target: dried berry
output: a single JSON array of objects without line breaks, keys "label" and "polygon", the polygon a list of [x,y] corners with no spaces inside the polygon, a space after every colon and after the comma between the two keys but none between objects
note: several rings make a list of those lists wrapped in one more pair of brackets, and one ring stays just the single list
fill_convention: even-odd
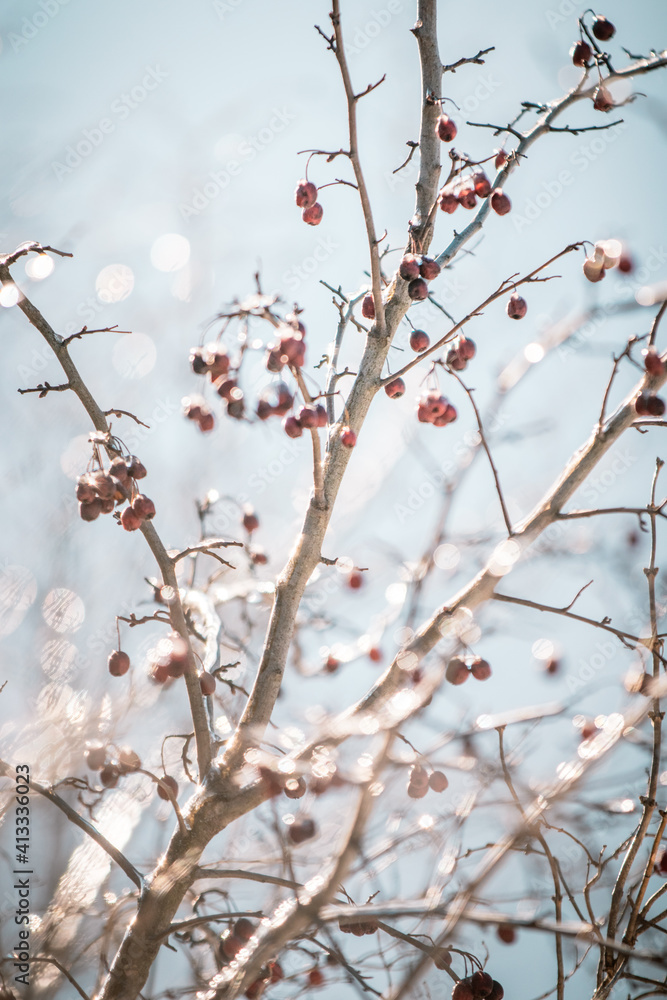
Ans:
[{"label": "dried berry", "polygon": [[315,184],[304,179],[299,181],[295,193],[295,200],[298,207],[305,209],[314,206],[317,200],[318,190]]},{"label": "dried berry", "polygon": [[400,262],[398,270],[401,278],[407,281],[410,281],[420,276],[420,267],[418,259],[415,255],[410,253],[404,255]]},{"label": "dried berry", "polygon": [[123,527],[126,531],[134,531],[140,528],[143,523],[143,518],[131,507],[127,507],[122,512],[120,520]]},{"label": "dried berry", "polygon": [[353,448],[357,442],[357,435],[348,425],[341,428],[340,437],[341,444],[347,448]]},{"label": "dried berry", "polygon": [[591,58],[592,52],[590,46],[585,41],[578,41],[572,48],[570,52],[573,64],[576,66],[582,67],[586,65]]},{"label": "dried berry", "polygon": [[615,26],[605,17],[600,15],[596,15],[593,22],[592,29],[594,36],[599,40],[606,41],[612,38],[615,33]]},{"label": "dried berry", "polygon": [[459,201],[456,195],[451,192],[444,191],[440,195],[439,202],[440,209],[448,214],[455,212],[459,205]]},{"label": "dried berry", "polygon": [[419,270],[421,277],[427,281],[433,280],[438,277],[441,271],[440,265],[432,258],[426,257],[422,257],[422,261]]},{"label": "dried berry", "polygon": [[465,662],[461,657],[455,656],[450,659],[446,669],[445,675],[447,680],[454,685],[459,685],[465,682],[469,675],[469,671]]},{"label": "dried berry", "polygon": [[139,517],[144,520],[151,520],[155,515],[155,507],[154,503],[150,498],[143,494],[139,493],[134,498],[132,502],[132,509],[136,514]]},{"label": "dried berry", "polygon": [[496,213],[502,216],[508,213],[511,209],[511,202],[508,196],[503,192],[501,188],[496,188],[491,195],[491,207]]},{"label": "dried berry", "polygon": [[108,667],[109,671],[112,676],[122,676],[130,669],[130,660],[128,654],[120,650],[115,650],[108,656]]},{"label": "dried berry", "polygon": [[405,392],[406,387],[403,379],[399,377],[386,384],[384,388],[387,395],[391,398],[400,398]]},{"label": "dried berry", "polygon": [[368,292],[363,298],[361,311],[363,317],[371,320],[375,318],[375,306],[373,296],[371,292]]},{"label": "dried berry", "polygon": [[506,309],[508,317],[518,320],[522,318],[526,315],[527,309],[527,303],[521,296],[516,293],[514,293],[508,301]]},{"label": "dried berry", "polygon": [[436,130],[440,140],[447,143],[453,141],[457,134],[457,127],[453,120],[448,115],[444,114],[439,117],[436,126]]},{"label": "dried berry", "polygon": [[316,202],[314,204],[302,210],[302,220],[308,224],[314,226],[319,225],[323,216],[323,209],[320,203]]},{"label": "dried berry", "polygon": [[415,301],[421,301],[428,298],[428,287],[426,281],[420,277],[411,281],[408,286],[408,294],[411,299]]},{"label": "dried berry", "polygon": [[421,353],[429,347],[430,339],[427,333],[422,330],[414,329],[411,334],[409,342],[411,349],[417,353]]},{"label": "dried berry", "polygon": [[478,680],[482,681],[488,679],[491,675],[492,672],[489,663],[484,659],[477,657],[470,663],[470,670],[473,676]]}]

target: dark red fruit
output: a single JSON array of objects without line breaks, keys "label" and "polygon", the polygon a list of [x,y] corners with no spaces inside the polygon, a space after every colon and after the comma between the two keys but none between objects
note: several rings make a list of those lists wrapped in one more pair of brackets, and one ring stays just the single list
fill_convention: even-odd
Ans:
[{"label": "dark red fruit", "polygon": [[605,16],[597,15],[594,19],[592,27],[592,31],[597,40],[606,41],[612,38],[615,33],[615,27]]},{"label": "dark red fruit", "polygon": [[301,179],[298,184],[295,193],[295,200],[298,207],[305,209],[314,206],[317,200],[318,190],[315,184],[304,179]]},{"label": "dark red fruit", "polygon": [[659,376],[665,373],[665,364],[661,359],[656,349],[652,346],[644,352],[644,363],[646,371],[653,376]]},{"label": "dark red fruit", "polygon": [[128,466],[128,472],[130,477],[136,480],[145,478],[147,474],[147,470],[141,461],[135,456],[132,455]]},{"label": "dark red fruit", "polygon": [[253,547],[250,551],[250,556],[251,562],[255,565],[264,565],[268,563],[268,558],[264,551],[261,547]]},{"label": "dark red fruit", "polygon": [[228,401],[234,398],[232,392],[238,387],[235,378],[222,375],[214,381],[214,387],[218,395],[222,398]]},{"label": "dark red fruit", "polygon": [[158,796],[164,800],[169,801],[171,797],[169,793],[170,791],[172,793],[174,798],[176,798],[178,794],[178,785],[175,779],[169,775],[165,775],[157,786]]},{"label": "dark red fruit", "polygon": [[85,475],[78,477],[75,493],[77,500],[84,503],[89,503],[98,498],[97,492],[89,477]]},{"label": "dark red fruit", "polygon": [[255,926],[249,918],[242,917],[235,922],[232,933],[243,942],[247,942],[251,939],[255,932]]},{"label": "dark red fruit", "polygon": [[208,349],[206,355],[206,360],[207,372],[212,382],[221,376],[227,375],[230,369],[230,358],[226,351],[222,346],[212,345]]},{"label": "dark red fruit", "polygon": [[514,293],[508,301],[506,311],[508,316],[516,320],[522,319],[526,315],[527,309],[527,303],[521,296],[516,293]]},{"label": "dark red fruit", "polygon": [[323,217],[323,209],[320,203],[316,202],[314,204],[302,210],[302,220],[308,224],[314,226],[319,225]]},{"label": "dark red fruit", "polygon": [[409,778],[409,783],[416,785],[420,785],[428,788],[429,784],[429,776],[425,768],[421,764],[416,764],[411,767]]},{"label": "dark red fruit", "polygon": [[491,184],[486,174],[483,170],[475,172],[471,178],[474,188],[476,194],[481,198],[487,197],[491,190]]},{"label": "dark red fruit", "polygon": [[284,977],[284,972],[279,962],[275,961],[270,961],[267,966],[269,974],[269,982],[274,983],[281,981]]},{"label": "dark red fruit", "polygon": [[371,320],[375,318],[375,308],[373,296],[371,292],[368,292],[363,298],[361,311],[363,317]]},{"label": "dark red fruit", "polygon": [[303,429],[298,419],[293,416],[288,416],[283,421],[283,429],[288,436],[292,438],[297,438],[303,435]]},{"label": "dark red fruit", "polygon": [[477,199],[474,188],[470,185],[466,185],[459,190],[457,196],[459,202],[465,209],[474,209],[477,203]]},{"label": "dark red fruit", "polygon": [[349,588],[354,589],[358,589],[362,587],[364,581],[363,574],[358,571],[351,571],[347,578],[347,584]]},{"label": "dark red fruit", "polygon": [[269,345],[268,351],[265,360],[266,367],[268,371],[275,373],[282,371],[285,363],[282,359],[282,353],[280,347],[275,345]]},{"label": "dark red fruit", "polygon": [[299,409],[298,420],[301,426],[304,430],[315,429],[319,426],[319,418],[315,406],[308,404]]},{"label": "dark red fruit", "polygon": [[304,796],[307,789],[307,783],[303,777],[296,778],[292,777],[287,779],[284,789],[284,794],[291,799],[298,799]]},{"label": "dark red fruit", "polygon": [[322,428],[327,426],[328,422],[328,417],[326,408],[322,403],[317,403],[315,408],[317,416],[317,427]]},{"label": "dark red fruit", "polygon": [[258,1000],[262,995],[267,984],[267,980],[261,979],[262,978],[256,980],[248,986],[245,992],[245,995],[248,1000]]},{"label": "dark red fruit", "polygon": [[99,780],[103,787],[108,788],[112,788],[117,785],[120,775],[118,768],[114,765],[110,764],[106,764],[101,769],[99,773]]},{"label": "dark red fruit", "polygon": [[439,139],[444,142],[451,142],[457,136],[457,127],[453,120],[448,115],[442,114],[437,121],[436,129]]},{"label": "dark red fruit", "polygon": [[242,390],[235,388],[232,390],[231,397],[227,403],[227,415],[235,419],[242,419],[245,407]]},{"label": "dark red fruit", "polygon": [[206,433],[213,430],[215,423],[213,414],[209,411],[201,412],[201,415],[198,420],[198,425],[201,432]]},{"label": "dark red fruit", "polygon": [[202,375],[207,372],[207,365],[204,353],[203,348],[199,347],[195,347],[190,350],[189,360],[192,370],[195,374]]},{"label": "dark red fruit", "polygon": [[280,338],[279,346],[281,361],[301,368],[305,360],[305,350],[306,346],[303,334],[299,331],[283,334]]},{"label": "dark red fruit", "polygon": [[648,401],[650,397],[648,393],[644,392],[637,397],[635,404],[635,409],[637,414],[641,416],[649,416]]},{"label": "dark red fruit", "polygon": [[369,659],[373,662],[379,662],[382,660],[383,656],[381,649],[377,647],[372,647],[368,652]]},{"label": "dark red fruit", "polygon": [[166,665],[167,664],[159,662],[152,665],[149,675],[150,679],[159,684],[167,683],[166,682],[171,679]]},{"label": "dark red fruit", "polygon": [[130,477],[127,463],[122,457],[118,456],[111,461],[108,472],[125,486]]},{"label": "dark red fruit", "polygon": [[473,340],[465,337],[461,337],[457,349],[460,356],[466,361],[472,360],[476,353],[476,346]]},{"label": "dark red fruit", "polygon": [[349,426],[345,426],[341,429],[340,438],[342,445],[348,448],[353,448],[357,442],[357,435]]},{"label": "dark red fruit", "polygon": [[109,498],[101,500],[101,511],[103,514],[110,513],[114,510],[115,504],[114,498]]},{"label": "dark red fruit", "polygon": [[656,873],[664,876],[667,875],[667,849],[663,849],[657,857],[655,865],[655,871]]},{"label": "dark red fruit", "polygon": [[465,662],[461,657],[455,656],[450,659],[446,669],[445,675],[447,680],[454,685],[459,685],[463,683],[468,679],[469,673],[468,668]]},{"label": "dark red fruit", "polygon": [[428,784],[426,785],[416,784],[410,781],[407,786],[407,793],[409,797],[416,799],[424,798],[428,791]]},{"label": "dark red fruit", "polygon": [[491,992],[487,995],[486,1000],[503,1000],[504,996],[504,990],[501,984],[497,981],[493,980],[493,984]]},{"label": "dark red fruit", "polygon": [[435,769],[430,775],[428,781],[429,786],[435,793],[442,793],[448,787],[449,783],[447,778],[443,772]]},{"label": "dark red fruit", "polygon": [[140,528],[143,522],[143,518],[131,507],[126,507],[121,514],[121,524],[126,531],[134,531]]},{"label": "dark red fruit", "polygon": [[660,397],[656,396],[649,396],[646,403],[648,414],[654,417],[660,417],[664,415],[666,409],[664,400]]},{"label": "dark red fruit", "polygon": [[88,768],[93,771],[99,771],[104,766],[106,759],[106,748],[100,743],[96,742],[86,744],[86,748],[84,751],[84,759]]},{"label": "dark red fruit", "polygon": [[122,746],[118,753],[118,765],[121,775],[134,772],[141,768],[141,760],[136,752],[130,746]]},{"label": "dark red fruit", "polygon": [[441,266],[432,258],[426,257],[422,257],[422,261],[419,270],[421,277],[427,281],[433,280],[438,277],[441,272]]},{"label": "dark red fruit", "polygon": [[105,499],[113,498],[116,487],[112,477],[108,474],[101,471],[94,474],[92,478],[92,483],[100,498]]},{"label": "dark red fruit", "polygon": [[494,162],[494,165],[497,171],[503,166],[504,166],[508,159],[507,153],[502,149],[497,152]]},{"label": "dark red fruit", "polygon": [[108,669],[112,676],[122,676],[129,670],[130,664],[130,660],[128,654],[120,650],[115,650],[108,656]]},{"label": "dark red fruit", "polygon": [[214,692],[216,688],[216,680],[214,676],[207,671],[203,671],[199,676],[200,689],[204,696],[211,696]]},{"label": "dark red fruit", "polygon": [[422,278],[416,278],[409,283],[408,290],[408,294],[411,299],[415,301],[421,301],[428,298],[428,287],[425,280]]},{"label": "dark red fruit", "polygon": [[155,514],[155,506],[153,501],[145,495],[140,493],[135,496],[132,502],[132,508],[137,515],[144,520],[149,520],[153,518]]},{"label": "dark red fruit", "polygon": [[314,821],[308,817],[303,819],[297,820],[288,827],[288,838],[292,843],[297,844],[301,843],[315,836],[316,832],[316,827]]},{"label": "dark red fruit", "polygon": [[445,358],[446,364],[455,371],[460,371],[465,369],[467,365],[466,360],[461,355],[456,347],[449,348],[449,350]]},{"label": "dark red fruit", "polygon": [[503,942],[507,944],[512,944],[516,938],[516,930],[511,924],[500,924],[497,929],[498,938]]},{"label": "dark red fruit", "polygon": [[400,398],[405,392],[406,387],[403,379],[399,377],[386,384],[384,388],[387,395],[391,398]]},{"label": "dark red fruit", "polygon": [[255,531],[259,526],[259,520],[253,508],[247,505],[244,510],[243,519],[242,523],[244,528],[249,534]]},{"label": "dark red fruit", "polygon": [[609,112],[615,105],[610,91],[602,85],[601,85],[596,88],[593,99],[593,103],[594,109],[603,112]]},{"label": "dark red fruit", "polygon": [[631,273],[634,268],[634,263],[630,255],[626,253],[622,253],[617,266],[619,271],[623,273]]},{"label": "dark red fruit", "polygon": [[443,192],[440,194],[439,203],[440,209],[448,214],[455,212],[459,205],[459,199],[451,192]]},{"label": "dark red fruit", "polygon": [[455,985],[452,991],[452,1000],[476,1000],[476,996],[470,984],[470,980],[459,980]]},{"label": "dark red fruit", "polygon": [[511,209],[511,202],[507,195],[504,194],[501,188],[497,188],[491,195],[491,207],[496,213],[502,216],[508,213]]},{"label": "dark red fruit", "polygon": [[471,975],[471,985],[474,991],[479,997],[486,998],[492,991],[494,982],[492,978],[489,974],[480,970]]},{"label": "dark red fruit", "polygon": [[580,41],[572,47],[571,52],[570,52],[573,64],[576,66],[582,67],[586,65],[591,58],[592,52],[590,46],[585,41]]},{"label": "dark red fruit", "polygon": [[410,340],[409,341],[411,349],[417,353],[420,353],[426,350],[430,344],[430,339],[427,333],[422,330],[413,330],[410,336]]},{"label": "dark red fruit", "polygon": [[405,254],[401,260],[398,268],[400,277],[407,281],[410,281],[420,276],[420,267],[418,259],[414,254]]},{"label": "dark red fruit", "polygon": [[275,410],[268,400],[264,399],[260,399],[257,404],[256,411],[257,418],[263,421],[267,419],[276,412]]},{"label": "dark red fruit", "polygon": [[317,987],[321,985],[324,981],[324,977],[321,971],[317,968],[312,968],[308,974],[308,979],[309,985]]},{"label": "dark red fruit", "polygon": [[484,659],[477,657],[470,663],[470,670],[473,676],[478,680],[482,681],[488,679],[491,675],[492,672],[489,663]]},{"label": "dark red fruit", "polygon": [[418,402],[417,415],[419,421],[425,423],[431,423],[435,426],[441,427],[457,419],[457,414],[456,410],[447,400],[447,399],[435,390],[430,392]]},{"label": "dark red fruit", "polygon": [[340,661],[335,657],[330,655],[327,659],[324,664],[324,668],[325,672],[330,673],[336,672],[340,665]]},{"label": "dark red fruit", "polygon": [[233,934],[230,934],[221,941],[221,950],[224,956],[229,959],[233,959],[244,946],[244,942]]},{"label": "dark red fruit", "polygon": [[90,522],[95,520],[102,512],[102,501],[99,497],[95,497],[89,502],[79,502],[79,516],[85,521]]}]

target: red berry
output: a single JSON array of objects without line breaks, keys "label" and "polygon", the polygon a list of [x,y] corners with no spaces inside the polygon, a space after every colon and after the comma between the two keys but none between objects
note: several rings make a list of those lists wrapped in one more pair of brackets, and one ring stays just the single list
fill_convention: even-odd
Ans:
[{"label": "red berry", "polygon": [[384,388],[387,395],[391,398],[400,398],[405,392],[406,387],[403,379],[399,377],[386,384]]},{"label": "red berry", "polygon": [[552,675],[558,673],[560,667],[560,663],[558,659],[552,657],[547,663],[545,667],[545,673]]},{"label": "red berry", "polygon": [[638,415],[643,416],[649,415],[648,402],[649,398],[649,394],[643,391],[637,398],[635,402],[635,410]]},{"label": "red berry", "polygon": [[113,498],[116,487],[112,476],[99,470],[92,478],[92,484],[101,499],[108,499]]},{"label": "red berry", "polygon": [[583,67],[587,64],[591,57],[592,53],[590,46],[585,41],[580,41],[572,47],[570,54],[572,58],[572,61],[575,66]]},{"label": "red berry", "polygon": [[132,508],[139,517],[145,520],[149,520],[153,518],[155,514],[155,507],[153,501],[144,494],[137,494],[132,502]]},{"label": "red berry", "polygon": [[347,584],[350,589],[358,589],[362,587],[364,581],[363,574],[357,570],[350,572],[347,578]]},{"label": "red berry", "polygon": [[124,485],[125,485],[130,477],[129,472],[128,465],[122,457],[118,456],[111,461],[109,468],[109,473]]},{"label": "red berry", "polygon": [[439,202],[440,209],[448,214],[452,214],[459,207],[459,201],[456,195],[451,192],[447,192],[443,191],[440,195]]},{"label": "red berry", "polygon": [[324,667],[325,672],[330,673],[336,672],[340,665],[340,661],[335,657],[330,655],[325,662]]},{"label": "red berry", "polygon": [[292,843],[297,844],[301,843],[315,836],[316,832],[316,827],[314,821],[309,818],[305,818],[297,820],[288,827],[288,838]]},{"label": "red berry", "polygon": [[474,188],[476,194],[481,198],[487,197],[491,190],[491,185],[486,173],[482,170],[475,172],[471,178]]},{"label": "red berry", "polygon": [[229,377],[225,375],[221,375],[213,383],[217,393],[220,397],[228,401],[234,398],[231,391],[238,387],[236,381],[233,377]]},{"label": "red berry", "polygon": [[452,992],[452,1000],[476,1000],[475,994],[470,984],[470,980],[459,980],[455,985]]},{"label": "red berry", "polygon": [[468,678],[469,673],[468,668],[465,662],[462,658],[455,656],[450,659],[445,674],[447,680],[454,685],[459,685],[465,682]]},{"label": "red berry", "polygon": [[114,510],[115,504],[114,498],[109,498],[101,500],[101,511],[103,514],[110,513]]},{"label": "red berry", "polygon": [[143,518],[131,507],[126,507],[121,514],[121,524],[126,531],[133,531],[139,529],[143,522]]},{"label": "red berry", "polygon": [[368,652],[369,659],[373,662],[379,662],[383,659],[383,655],[381,649],[377,647],[372,647]]},{"label": "red berry", "polygon": [[646,403],[647,410],[649,415],[655,417],[660,417],[664,415],[666,409],[664,400],[660,397],[656,396],[649,396]]},{"label": "red berry", "polygon": [[298,419],[293,416],[288,416],[283,421],[283,428],[286,434],[291,438],[297,438],[303,435],[303,429]]},{"label": "red berry", "polygon": [[78,477],[75,493],[77,500],[87,504],[98,498],[97,492],[89,477],[85,475]]},{"label": "red berry", "polygon": [[492,991],[487,995],[486,1000],[503,1000],[504,996],[504,990],[501,984],[497,981],[493,980]]},{"label": "red berry", "polygon": [[606,41],[612,38],[615,33],[615,27],[605,16],[597,15],[594,19],[592,27],[592,31],[597,40]]},{"label": "red berry", "polygon": [[248,986],[245,992],[245,997],[249,1000],[257,1000],[262,996],[268,980],[261,979],[257,979]]},{"label": "red berry", "polygon": [[171,797],[169,794],[170,791],[175,799],[178,794],[178,785],[176,781],[173,777],[166,775],[161,780],[157,787],[158,796],[164,800],[169,801]]},{"label": "red berry", "polygon": [[482,681],[488,679],[491,675],[492,672],[489,663],[484,659],[477,657],[470,663],[470,670],[473,676],[478,680]]},{"label": "red berry", "polygon": [[404,255],[400,262],[398,270],[401,278],[407,281],[410,281],[420,276],[420,266],[417,257],[413,254],[408,253]]},{"label": "red berry", "polygon": [[305,342],[303,333],[290,331],[280,337],[279,347],[281,360],[286,363],[299,367],[303,365],[305,358]]},{"label": "red berry", "polygon": [[527,309],[527,303],[521,296],[516,293],[514,293],[508,301],[506,309],[508,317],[518,320],[522,318],[526,315]]},{"label": "red berry", "polygon": [[99,771],[104,766],[106,759],[106,749],[103,744],[96,742],[86,743],[86,748],[84,752],[84,759],[88,768],[93,771]]},{"label": "red berry", "polygon": [[269,982],[273,983],[278,982],[284,978],[284,972],[280,963],[276,961],[268,962],[269,978]]},{"label": "red berry", "polygon": [[610,91],[602,85],[599,85],[594,92],[593,103],[594,109],[603,112],[608,112],[615,106]]},{"label": "red berry", "polygon": [[446,364],[455,371],[460,371],[465,369],[467,365],[466,360],[462,357],[457,348],[453,347],[448,350],[445,360]]},{"label": "red berry", "polygon": [[429,347],[430,339],[428,335],[424,330],[412,330],[409,341],[411,349],[417,353],[421,353]]},{"label": "red berry", "polygon": [[440,140],[447,143],[453,141],[457,134],[457,126],[451,118],[445,114],[444,114],[439,117],[436,126],[436,130]]},{"label": "red berry", "polygon": [[317,200],[318,190],[315,184],[304,179],[299,181],[295,193],[295,200],[298,207],[305,209],[314,206]]},{"label": "red berry", "polygon": [[201,432],[206,433],[212,431],[215,423],[213,414],[210,412],[203,412],[199,418],[198,423]]},{"label": "red berry", "polygon": [[200,689],[204,696],[211,696],[214,692],[216,688],[216,680],[214,676],[207,671],[203,671],[199,676]]},{"label": "red berry", "polygon": [[213,344],[208,347],[205,355],[207,371],[209,377],[212,382],[221,376],[227,375],[230,369],[230,359],[226,351],[223,347]]},{"label": "red berry", "polygon": [[430,775],[428,781],[429,786],[435,793],[442,793],[447,788],[449,783],[447,778],[443,772],[435,769]]},{"label": "red berry", "polygon": [[433,258],[423,257],[419,270],[421,277],[427,281],[433,280],[438,277],[441,272],[441,267]]},{"label": "red berry", "polygon": [[195,374],[202,375],[207,372],[207,365],[204,353],[203,348],[199,347],[194,347],[190,349],[189,360],[192,370]]},{"label": "red berry", "polygon": [[583,742],[590,739],[597,733],[598,729],[594,722],[591,720],[586,720],[580,731],[580,737]]},{"label": "red berry", "polygon": [[274,414],[275,410],[268,400],[260,399],[257,404],[256,413],[258,419],[264,421]]},{"label": "red berry", "polygon": [[494,162],[494,165],[497,171],[507,162],[508,158],[507,153],[502,149],[497,152]]},{"label": "red berry", "polygon": [[422,278],[416,278],[409,283],[408,288],[408,294],[411,299],[415,301],[420,301],[428,298],[428,287],[425,280]]},{"label": "red berry", "polygon": [[235,922],[232,933],[243,942],[248,942],[254,934],[255,930],[255,926],[249,918],[242,917]]},{"label": "red berry", "polygon": [[122,676],[129,670],[130,664],[130,660],[128,654],[119,650],[115,650],[108,656],[108,669],[112,676]]},{"label": "red berry", "polygon": [[497,934],[499,939],[506,944],[510,944],[514,942],[516,938],[516,932],[514,927],[509,924],[500,924],[497,929]]},{"label": "red berry", "polygon": [[255,546],[250,551],[250,556],[251,562],[255,565],[264,565],[268,563],[268,558],[264,551],[261,547]]},{"label": "red berry", "polygon": [[655,347],[649,347],[644,353],[644,363],[646,371],[653,376],[661,376],[665,371],[665,364],[661,359]]},{"label": "red berry", "polygon": [[457,197],[460,205],[467,209],[474,209],[477,203],[477,199],[474,188],[470,185],[466,185],[459,190]]},{"label": "red berry", "polygon": [[298,799],[304,796],[307,789],[307,785],[305,780],[303,777],[293,778],[287,778],[284,789],[284,794],[291,799]]},{"label": "red berry", "polygon": [[415,764],[410,768],[409,783],[411,784],[428,788],[429,784],[429,777],[425,768],[419,764]]},{"label": "red berry", "polygon": [[328,417],[326,408],[322,403],[318,403],[315,408],[317,416],[317,427],[322,428],[327,426],[328,422]]},{"label": "red berry", "polygon": [[79,502],[79,514],[82,520],[89,522],[96,520],[102,511],[102,501],[99,497],[95,497],[89,502]]},{"label": "red berry", "polygon": [[308,974],[308,981],[310,985],[316,987],[321,985],[324,981],[324,977],[321,971],[317,968],[312,968]]},{"label": "red berry", "polygon": [[323,209],[320,203],[316,202],[312,205],[303,209],[302,214],[302,220],[312,226],[320,225],[323,215]]},{"label": "red berry", "polygon": [[462,358],[467,361],[471,360],[476,355],[476,346],[473,340],[465,337],[461,337],[457,349]]},{"label": "red berry", "polygon": [[147,473],[146,469],[142,462],[135,456],[132,455],[128,466],[128,472],[130,477],[136,480],[138,480],[146,477]]},{"label": "red berry", "polygon": [[348,448],[353,448],[357,442],[357,435],[349,426],[345,426],[341,429],[340,438],[342,445]]},{"label": "red berry", "polygon": [[247,505],[244,510],[243,519],[242,523],[244,528],[249,534],[255,531],[259,526],[259,519],[251,506]]},{"label": "red berry", "polygon": [[375,308],[373,296],[371,292],[368,292],[363,298],[361,311],[363,317],[371,320],[375,318]]},{"label": "red berry", "polygon": [[280,347],[275,345],[269,345],[268,351],[265,360],[265,364],[268,371],[275,373],[282,371],[285,363],[282,359],[282,353]]},{"label": "red berry", "polygon": [[425,797],[428,791],[428,785],[415,784],[411,780],[407,786],[407,793],[409,797],[416,799]]},{"label": "red berry", "polygon": [[476,994],[480,997],[485,998],[490,994],[493,988],[493,979],[489,974],[480,970],[474,973],[471,978],[471,985]]},{"label": "red berry", "polygon": [[626,253],[622,253],[617,266],[619,270],[623,273],[631,273],[634,267],[634,263],[630,255]]},{"label": "red berry", "polygon": [[655,870],[657,874],[663,875],[667,875],[667,849],[663,849],[656,859]]},{"label": "red berry", "polygon": [[115,765],[107,764],[102,767],[99,773],[99,779],[104,788],[112,788],[117,785],[120,775],[118,768]]},{"label": "red berry", "polygon": [[233,934],[230,934],[222,940],[221,949],[224,956],[229,959],[233,959],[244,946],[244,942]]},{"label": "red berry", "polygon": [[150,679],[157,683],[162,684],[167,682],[170,678],[166,663],[159,663],[154,663],[151,668],[149,675]]},{"label": "red berry", "polygon": [[496,213],[502,216],[508,213],[511,209],[511,202],[507,195],[504,194],[501,188],[497,188],[491,195],[491,207]]}]

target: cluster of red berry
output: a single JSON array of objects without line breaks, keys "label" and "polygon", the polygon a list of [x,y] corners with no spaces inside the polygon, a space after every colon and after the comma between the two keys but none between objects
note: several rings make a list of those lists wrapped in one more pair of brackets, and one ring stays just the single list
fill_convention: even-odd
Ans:
[{"label": "cluster of red berry", "polygon": [[422,423],[430,423],[437,427],[442,427],[456,420],[458,415],[454,406],[441,394],[436,390],[431,390],[418,400],[417,411],[418,421]]},{"label": "cluster of red berry", "polygon": [[287,435],[292,438],[297,438],[302,436],[304,430],[327,427],[328,420],[326,408],[321,404],[310,403],[301,407],[297,416],[291,415],[286,417],[283,422],[283,426]]},{"label": "cluster of red berry", "polygon": [[[189,360],[194,373],[208,377],[218,395],[227,403],[227,414],[234,419],[242,419],[245,409],[243,392],[239,385],[229,355],[224,347],[215,342],[202,347],[191,348]],[[183,401],[185,415],[199,424],[201,430],[205,432],[213,429],[214,421],[212,413],[201,397],[186,397]]]},{"label": "cluster of red berry", "polygon": [[445,358],[445,362],[453,371],[461,371],[467,368],[468,361],[472,360],[476,353],[476,346],[473,340],[460,335],[455,344],[448,351]]},{"label": "cluster of red berry", "polygon": [[[635,409],[638,415],[660,417],[664,415],[666,408],[664,400],[660,397],[650,392],[642,392],[638,397],[635,403]],[[652,345],[643,352],[645,369],[651,376],[661,376],[665,374],[666,364]]]},{"label": "cluster of red berry", "polygon": [[298,207],[302,208],[302,220],[308,224],[314,226],[319,225],[323,217],[323,207],[317,200],[318,190],[315,184],[304,179],[301,179],[298,184],[295,193],[295,200]]},{"label": "cluster of red berry", "polygon": [[[476,207],[478,198],[486,198],[491,193],[491,199],[490,203],[493,210],[501,216],[507,214],[511,209],[511,201],[500,187],[491,192],[491,183],[484,170],[478,168],[471,168],[471,175],[458,175],[446,183],[440,191],[438,200],[440,209],[448,214],[452,214],[460,206],[470,210]],[[507,154],[502,150],[497,153],[495,160],[495,165],[498,170],[507,160]]]},{"label": "cluster of red berry", "polygon": [[79,515],[85,521],[93,521],[101,514],[112,512],[116,506],[129,500],[131,504],[122,511],[120,522],[127,532],[138,529],[144,521],[152,519],[156,513],[153,501],[137,490],[136,481],[146,476],[146,470],[142,463],[133,455],[127,460],[117,455],[111,462],[107,472],[101,467],[96,471],[78,477],[76,487],[76,496],[79,503]]},{"label": "cluster of red berry", "polygon": [[624,273],[629,273],[633,267],[631,258],[624,250],[620,241],[615,239],[599,241],[594,245],[593,255],[585,259],[583,265],[583,271],[586,278],[591,282],[596,283],[604,278],[607,270],[615,268]]},{"label": "cluster of red berry", "polygon": [[[409,282],[408,287],[408,295],[414,301],[421,301],[428,298],[428,287],[427,282],[431,281],[438,277],[441,272],[441,268],[434,258],[423,255],[418,255],[406,252],[399,263],[398,272],[402,279]],[[370,301],[370,307],[374,306],[371,296]],[[412,348],[416,350],[424,350],[425,348]],[[372,316],[366,318],[374,318],[374,307]],[[364,299],[365,305],[369,296]]]},{"label": "cluster of red berry", "polygon": [[377,932],[379,928],[379,924],[377,920],[373,918],[358,919],[352,918],[341,918],[338,922],[339,929],[344,933],[352,934],[359,937],[366,935],[371,935]]},{"label": "cluster of red berry", "polygon": [[445,791],[449,784],[448,779],[442,771],[438,770],[432,770],[430,775],[422,765],[417,764],[411,767],[407,789],[408,796],[415,799],[419,799],[424,797],[430,789],[437,793],[441,793]]},{"label": "cluster of red berry", "polygon": [[[571,47],[570,54],[574,65],[588,69],[590,62],[593,57],[593,51],[588,42],[582,38]],[[614,36],[616,28],[606,17],[595,14],[591,30],[594,36],[601,41],[608,41]],[[600,82],[593,95],[593,105],[596,111],[608,112],[616,105],[609,90]]]},{"label": "cluster of red berry", "polygon": [[503,1000],[504,992],[502,985],[487,973],[479,970],[472,975],[464,979],[459,980],[455,985],[452,992],[452,1000]]},{"label": "cluster of red berry", "polygon": [[91,771],[99,772],[98,777],[103,787],[112,788],[116,786],[120,778],[141,768],[141,761],[138,755],[128,746],[120,747],[116,753],[110,753],[109,748],[97,741],[89,741],[84,751],[84,758],[87,766]]},{"label": "cluster of red berry", "polygon": [[490,665],[486,660],[479,657],[474,658],[468,663],[462,657],[454,656],[449,660],[445,674],[447,680],[454,685],[459,685],[467,681],[469,674],[478,680],[483,681],[489,678],[492,673]]}]

